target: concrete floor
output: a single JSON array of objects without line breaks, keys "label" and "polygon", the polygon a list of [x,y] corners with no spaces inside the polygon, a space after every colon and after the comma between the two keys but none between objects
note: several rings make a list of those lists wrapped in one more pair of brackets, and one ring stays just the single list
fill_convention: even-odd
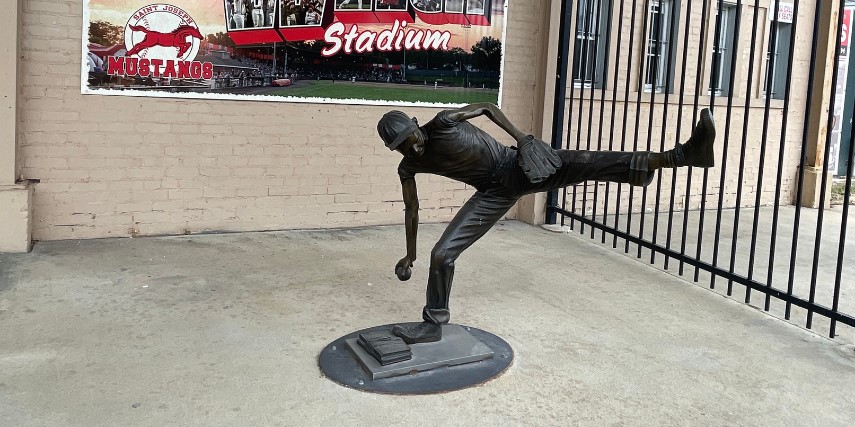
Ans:
[{"label": "concrete floor", "polygon": [[[745,277],[750,277],[762,284],[770,283],[773,288],[786,293],[792,285],[792,294],[806,301],[810,301],[814,253],[816,249],[818,210],[803,208],[800,214],[792,282],[789,277],[796,213],[794,206],[782,206],[778,214],[773,269],[769,283],[769,271],[774,210],[770,205],[759,209],[753,261],[751,255],[754,208],[741,208],[734,245],[734,227],[737,218],[735,209],[725,209],[720,214],[715,210],[706,210],[701,243],[700,259]],[[813,291],[815,302],[828,308],[833,308],[842,219],[842,206],[836,206],[824,211]],[[855,317],[855,218],[855,209],[849,209],[838,299],[838,310]],[[690,211],[688,215],[685,248],[687,254],[693,258],[698,252],[700,211]],[[678,253],[683,245],[682,236],[683,211],[673,214],[670,247]],[[713,286],[718,293],[728,294],[728,281],[701,271],[697,284],[707,287]],[[663,211],[658,217],[656,242],[664,247],[668,238],[668,213]],[[814,314],[810,328],[823,336],[830,336],[830,320]],[[855,328],[838,324],[836,331],[838,341],[855,344]],[[791,306],[790,321],[803,328],[807,325],[807,311],[797,306]],[[770,302],[769,314],[782,318],[786,317],[786,303],[773,298]],[[651,213],[645,216],[644,239],[653,241],[653,226],[657,217]],[[765,310],[765,295],[755,290],[749,292],[750,305]],[[731,283],[731,296],[738,301],[745,301],[747,288],[736,283]],[[634,214],[631,224],[631,234],[638,236],[642,216]],[[683,279],[694,280],[695,267],[685,265]],[[665,257],[657,254],[652,264],[665,271]],[[666,270],[679,276],[679,263],[671,259]],[[642,248],[640,262],[651,263],[651,254],[649,250]],[[616,251],[625,255],[626,246],[623,240],[618,239]],[[620,229],[627,232],[626,215],[621,215],[618,224]],[[638,257],[638,247],[629,243],[629,256]],[[607,236],[605,248],[613,248],[613,237]],[[599,230],[593,239],[598,245],[603,241]],[[614,215],[606,220],[610,226],[614,224]],[[591,227],[585,227],[585,236],[590,236]],[[565,221],[564,231],[570,231],[569,222]],[[573,231],[578,233],[582,230],[577,223]],[[731,268],[731,253],[734,249],[735,253]],[[719,224],[719,238],[714,232]]]},{"label": "concrete floor", "polygon": [[786,425],[849,426],[855,418],[855,347],[818,336],[576,235],[557,234],[516,222],[501,223],[457,261],[452,322],[475,326],[505,338],[517,352],[514,364],[501,376],[481,386],[445,394],[416,397],[377,395],[344,388],[322,377],[317,367],[317,354],[329,341],[356,330],[385,323],[418,320],[424,293],[427,254],[444,226],[427,224],[420,229],[420,256],[410,283],[395,280],[392,267],[404,251],[403,227],[54,242],[38,244],[32,254],[0,256],[0,426],[56,425],[103,426],[157,425],[251,426],[268,425],[383,425],[429,423],[433,425]]}]

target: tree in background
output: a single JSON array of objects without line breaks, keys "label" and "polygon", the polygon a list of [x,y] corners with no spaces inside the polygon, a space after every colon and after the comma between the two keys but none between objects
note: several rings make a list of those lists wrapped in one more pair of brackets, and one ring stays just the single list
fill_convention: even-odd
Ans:
[{"label": "tree in background", "polygon": [[486,36],[470,48],[473,54],[474,65],[481,70],[500,71],[501,61],[501,50],[502,48],[501,41],[492,37]]},{"label": "tree in background", "polygon": [[104,21],[96,21],[90,22],[89,29],[89,42],[99,44],[103,46],[111,46],[124,43],[124,28]]},{"label": "tree in background", "polygon": [[447,53],[450,58],[450,62],[451,62],[455,69],[460,69],[464,68],[468,61],[469,53],[462,49],[463,48],[455,47],[448,51]]}]

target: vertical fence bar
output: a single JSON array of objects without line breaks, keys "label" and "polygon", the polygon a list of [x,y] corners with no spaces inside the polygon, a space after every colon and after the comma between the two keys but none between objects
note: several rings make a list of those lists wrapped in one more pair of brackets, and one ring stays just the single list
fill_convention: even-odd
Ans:
[{"label": "vertical fence bar", "polygon": [[[613,80],[613,89],[609,139],[609,151],[613,151],[615,124],[618,100],[617,95],[619,75],[622,54],[620,54],[622,47],[623,19],[626,0],[620,0],[618,20],[616,51],[616,56],[615,70]],[[605,224],[608,213],[608,204],[610,192],[610,182],[606,182],[606,203],[603,223]],[[616,184],[617,190],[618,191],[615,204],[619,206],[620,202],[620,184]],[[606,230],[603,228],[602,239],[602,243],[606,243]],[[631,65],[631,59],[627,62]]]},{"label": "vertical fence bar", "polygon": [[[676,142],[680,142],[681,133],[683,130],[683,110],[685,98],[686,86],[686,67],[689,61],[689,23],[692,22],[692,2],[689,2],[686,12],[685,34],[683,36],[683,64],[681,69],[680,88],[680,96],[677,108],[677,133],[675,137]],[[671,198],[668,207],[668,231],[665,236],[665,249],[671,250],[671,235],[674,225],[674,201],[677,196],[677,169],[675,169],[671,175]],[[668,262],[672,258],[665,254],[665,269],[668,270]],[[686,240],[686,233],[684,229],[681,239]],[[692,172],[690,167],[689,174],[689,180],[692,176]],[[679,274],[683,274],[682,267]],[[686,192],[690,191],[687,186]]]},{"label": "vertical fence bar", "polygon": [[[632,69],[632,61],[630,57],[627,65],[627,69],[625,79],[624,104],[621,138],[621,151],[625,151],[626,147],[626,133],[628,118],[629,93]],[[632,8],[630,26],[629,51],[633,50],[635,35],[635,24],[637,8],[637,0],[632,0]],[[617,205],[614,221],[614,228],[618,230],[620,213],[622,185],[618,185],[617,196],[616,195]],[[614,234],[613,248],[617,248],[617,234]],[[631,203],[629,208],[631,211]]]},{"label": "vertical fence bar", "polygon": [[[817,70],[817,50],[822,3],[818,0],[815,6],[813,36],[809,69],[808,87],[806,97],[806,105],[800,155],[800,163],[798,173],[798,178],[796,200],[796,209],[793,226],[793,238],[791,248],[787,294],[792,296],[794,284],[794,276],[797,252],[804,183],[804,170],[806,166],[807,142],[809,130],[809,118],[812,112],[812,104],[811,100],[813,96],[814,82]],[[785,319],[789,321],[791,313],[791,303],[788,301],[785,306]]]},{"label": "vertical fence bar", "polygon": [[[711,81],[718,81],[720,71],[719,67],[722,56],[717,54],[721,49],[720,43],[722,27],[721,16],[721,12],[724,6],[724,0],[718,0],[717,4],[712,55]],[[710,98],[709,102],[709,106],[712,110],[715,107],[716,91],[710,89],[709,94]],[[700,92],[703,86],[701,86],[695,89]],[[738,37],[738,33],[736,33],[734,38]],[[701,64],[699,64],[699,72],[700,68]]]},{"label": "vertical fence bar", "polygon": [[[641,63],[639,69],[639,86],[637,89],[635,129],[633,140],[633,151],[638,151],[638,143],[640,119],[641,101],[645,86],[644,77],[644,73],[647,67],[645,66],[647,49],[649,49],[648,26],[651,2],[656,0],[648,0],[644,2],[645,6],[643,22],[643,29],[642,33],[644,50],[645,54],[641,59]],[[627,221],[626,225],[627,233],[631,233],[632,213],[632,209],[634,197],[634,186],[630,186],[629,193],[629,208],[627,214]],[[629,240],[627,240],[625,246],[625,253],[629,253]]]},{"label": "vertical fence bar", "polygon": [[[765,97],[763,129],[761,139],[760,161],[758,167],[758,178],[755,190],[755,200],[753,213],[752,232],[749,254],[748,272],[747,277],[751,280],[753,279],[755,255],[756,253],[757,229],[759,224],[759,215],[763,184],[763,178],[765,162],[766,146],[769,124],[773,80],[772,82],[773,72],[776,65],[776,56],[774,53],[770,55],[766,76],[767,87]],[[777,46],[778,40],[778,32],[776,31],[771,34],[770,43],[771,46]],[[777,17],[780,9],[780,0],[774,0],[773,16]],[[745,299],[745,303],[750,303],[751,293],[751,289],[746,287]],[[775,267],[768,264],[767,269],[771,270]],[[787,81],[791,80],[788,75]]]},{"label": "vertical fence bar", "polygon": [[[750,52],[744,111],[742,134],[741,151],[737,184],[737,195],[735,207],[729,269],[732,274],[735,269],[739,224],[743,185],[745,161],[745,154],[747,146],[751,101],[751,92],[754,74],[754,61],[756,50],[757,29],[759,16],[759,8],[755,4],[752,23]],[[768,131],[768,121],[764,123],[763,135],[761,139],[761,146],[759,166],[759,180],[762,184],[763,168],[764,168],[766,139]],[[733,280],[729,278],[727,285],[727,294],[732,295]],[[752,231],[752,241],[756,240],[756,222]],[[750,288],[746,288],[745,299],[750,299]],[[753,265],[749,264],[749,277],[753,271]],[[734,63],[736,58],[736,51],[732,52]],[[757,198],[759,204],[760,192],[758,187]],[[777,4],[778,0],[774,0],[776,4],[775,10],[777,15]],[[755,215],[759,211],[755,205]],[[741,14],[741,9],[736,12]],[[735,76],[731,75],[731,79]]]},{"label": "vertical fence bar", "polygon": [[[781,186],[782,179],[784,154],[786,147],[786,140],[789,114],[785,113],[789,111],[792,81],[792,70],[794,61],[795,43],[795,34],[797,33],[799,16],[799,0],[795,0],[794,5],[794,13],[790,40],[789,55],[790,60],[787,65],[787,81],[785,86],[783,114],[779,150],[773,212],[769,259],[768,264],[766,286],[772,288],[774,269],[774,263],[776,250],[778,222],[778,218],[780,207]],[[768,291],[765,297],[764,310],[769,312],[771,299],[771,295]],[[771,97],[767,95],[766,112],[765,122],[769,120],[769,106]],[[767,81],[771,82],[771,70],[768,70]],[[752,242],[752,253],[754,247]]]},{"label": "vertical fence bar", "polygon": [[[657,175],[657,182],[655,196],[654,214],[652,236],[652,243],[656,245],[658,237],[658,222],[660,210],[659,206],[661,199],[661,194],[662,174],[665,169],[660,169]],[[664,99],[662,125],[659,153],[665,152],[665,142],[668,110],[669,106],[669,98],[672,87],[669,85],[666,89]],[[666,74],[672,78],[676,75],[673,65],[675,48],[669,45],[666,63]],[[675,43],[677,31],[675,30],[676,14],[672,9],[669,25],[669,43]],[[650,264],[654,263],[656,251],[651,251]],[[670,169],[672,176],[676,176],[676,169]],[[671,202],[671,209],[673,209],[673,196]],[[673,86],[673,82],[665,81]],[[670,246],[670,242],[666,242],[666,246]],[[670,221],[668,233],[670,236]]]},{"label": "vertical fence bar", "polygon": [[[603,130],[605,105],[606,79],[609,62],[609,57],[608,53],[610,49],[611,35],[611,18],[613,10],[613,0],[602,0],[607,2],[607,14],[609,25],[606,26],[606,45],[602,76],[602,81],[600,85],[600,96],[599,133],[599,137],[597,147],[597,151],[602,150],[603,140],[602,136]],[[609,196],[609,182],[606,180],[606,187],[604,197],[604,206],[602,219],[602,223],[605,224],[607,220]],[[602,243],[605,243],[605,231],[602,229]],[[591,238],[594,238],[595,227],[591,227]],[[597,203],[597,193],[595,193],[594,206],[596,210]],[[613,91],[612,102],[614,106],[616,91]],[[617,66],[619,62],[620,55],[616,55],[617,59]],[[609,142],[609,152],[613,148]],[[620,29],[617,36],[620,41]],[[598,188],[598,182],[595,182],[595,188]],[[593,218],[597,218],[595,209]],[[618,19],[622,20],[622,12]],[[599,77],[599,72],[596,76]]]},{"label": "vertical fence bar", "polygon": [[[572,2],[575,0],[563,0],[561,4],[561,14],[559,20],[559,31],[557,67],[557,73],[554,91],[551,144],[553,148],[560,148],[562,145],[562,140],[564,121],[564,113],[566,105],[566,100],[567,72],[569,60],[569,51],[570,23],[568,22],[572,15]],[[558,198],[558,191],[554,190],[547,193],[547,206],[556,206]],[[556,224],[556,219],[555,213],[547,209],[547,222],[551,224]],[[565,216],[562,214],[562,225]]]},{"label": "vertical fence bar", "polygon": [[[568,119],[567,148],[570,149],[570,142],[573,117],[574,103],[575,105],[574,95],[576,83],[576,77],[575,75],[570,78],[571,85],[570,90],[570,105]],[[573,63],[575,68],[577,61],[577,56],[580,54],[575,47],[575,41],[578,37],[579,31],[579,16],[581,11],[581,7],[577,7],[575,19],[575,26],[573,34],[574,41],[573,58]],[[583,96],[580,96],[579,108],[579,125],[576,131],[577,137],[577,143],[575,149],[579,150],[579,143],[581,135],[581,121],[583,102]],[[576,213],[576,193],[577,185],[573,185],[572,190],[571,211]],[[562,203],[562,207],[566,206],[567,189],[565,187],[564,192],[564,199]],[[574,227],[574,221],[571,216],[570,227],[571,231]],[[580,92],[584,93],[583,88],[580,86]],[[580,0],[577,0],[577,6],[580,6]],[[583,27],[583,32],[587,25],[587,21]],[[587,11],[588,4],[586,0],[585,6]],[[564,225],[563,216],[562,218],[562,226]]]},{"label": "vertical fence bar", "polygon": [[[823,154],[821,179],[820,202],[818,212],[815,242],[811,275],[809,301],[812,305],[814,303],[819,259],[819,254],[821,247],[822,227],[824,215],[828,174],[828,158],[831,146],[831,136],[833,131],[834,117],[833,110],[836,98],[836,89],[838,77],[838,65],[840,58],[840,43],[843,21],[845,2],[841,0],[839,5],[838,18],[836,28],[836,37],[834,40],[834,55],[828,117],[825,149]],[[808,308],[806,328],[811,329],[812,325],[813,310]]]},{"label": "vertical fence bar", "polygon": [[[660,55],[659,46],[662,42],[663,17],[662,14],[663,4],[660,0],[656,15],[656,22],[658,22],[658,28],[653,28],[651,21],[651,32],[656,32],[656,44],[651,43],[652,37],[647,44],[649,50],[652,47],[655,51],[650,72],[652,79],[648,117],[648,122],[646,146],[646,151],[650,151],[652,147],[652,130],[654,113],[656,109],[655,102],[657,90],[659,67],[659,57]],[[647,199],[647,186],[643,186],[640,190],[642,197],[638,236],[644,239],[644,231],[647,209],[646,205]],[[637,245],[637,258],[641,257],[643,246]],[[665,92],[667,92],[667,76]]]},{"label": "vertical fence bar", "polygon": [[[855,126],[850,125],[850,139],[848,143],[848,161],[846,169],[846,174],[843,207],[841,229],[839,237],[838,253],[836,267],[832,311],[838,313],[842,271],[846,236],[851,193],[853,169],[853,161],[855,161]],[[836,320],[832,318],[830,328],[830,337],[834,338],[836,334]]]},{"label": "vertical fence bar", "polygon": [[[583,121],[583,110],[585,103],[585,90],[584,73],[581,71],[583,63],[579,63],[579,69],[583,76],[580,80],[579,97],[579,101],[580,109],[578,117],[578,125],[576,145],[576,150],[580,150],[582,146],[581,143],[581,134]],[[592,22],[591,18],[591,14],[595,0],[587,0],[586,5],[584,21],[584,33],[585,37],[590,34]],[[587,180],[580,185],[583,185],[582,204],[582,210],[581,215],[583,218],[586,214],[587,198]],[[573,201],[574,207],[577,196],[576,192],[578,184],[573,186]],[[585,227],[584,223],[580,221],[580,233],[584,233]],[[587,129],[588,142],[590,136],[591,130],[589,125]],[[589,116],[590,117],[592,105],[588,104]],[[585,63],[587,66],[587,56],[583,56]],[[577,9],[577,14],[582,10]],[[593,96],[593,88],[592,90],[592,98]]]},{"label": "vertical fence bar", "polygon": [[[593,121],[594,98],[596,86],[593,78],[590,89],[590,96],[588,104],[588,122],[587,127],[586,150],[591,150],[591,139],[593,131],[592,127]],[[594,38],[596,48],[599,49],[599,37],[601,17],[602,0],[597,0],[592,10],[596,10],[596,15],[597,19],[594,25]],[[587,195],[588,181],[584,182],[582,213],[583,217],[587,211]],[[597,199],[596,183],[594,189],[592,219],[596,219]],[[594,52],[594,58],[593,67],[595,76],[598,64],[597,52]],[[594,237],[595,228],[591,226],[591,238]],[[601,139],[601,128],[598,132],[598,139]]]},{"label": "vertical fence bar", "polygon": [[[686,77],[686,69],[688,61],[688,54],[689,30],[691,20],[692,6],[693,2],[689,1],[687,7],[684,29],[685,31],[684,35],[682,59],[681,80],[679,91],[679,95],[677,119],[676,142],[681,142],[681,137],[682,123],[684,103],[684,97]],[[674,205],[676,196],[677,172],[675,168],[672,174],[670,197],[667,226],[666,239],[666,250],[670,250],[672,237]],[[664,269],[668,271],[670,258],[666,253],[664,263]]]},{"label": "vertical fence bar", "polygon": [[[573,106],[575,101],[573,99],[576,88],[576,76],[570,75],[570,107],[567,113],[567,144],[565,148],[570,148],[570,135],[573,130]],[[577,7],[576,14],[577,14],[573,28],[573,33],[567,36],[567,45],[570,46],[570,37],[573,37],[574,44],[573,49],[573,66],[575,67],[577,58],[579,54],[575,45],[575,41],[579,34],[579,11]],[[561,206],[562,210],[567,204],[567,188],[562,189]],[[573,198],[570,202],[572,206],[571,211],[576,213],[576,186],[573,186]],[[571,0],[570,11],[568,15],[568,19],[573,19],[573,1],[578,6],[580,0]],[[561,215],[561,225],[563,228],[566,216]],[[574,223],[573,218],[570,218],[570,228],[572,231]],[[578,128],[575,133],[579,133]],[[579,115],[583,114],[580,110]]]},{"label": "vertical fence bar", "polygon": [[[722,165],[720,178],[719,199],[717,208],[715,232],[713,242],[719,242],[721,231],[721,221],[727,175],[728,145],[730,137],[730,130],[732,122],[733,98],[733,92],[735,84],[735,79],[731,78],[728,84],[728,99],[727,103]],[[733,50],[738,52],[739,46],[739,37],[741,25],[742,0],[738,0],[736,7],[737,11],[734,27],[734,35]],[[717,267],[719,248],[719,244],[714,244],[712,265]],[[730,75],[734,77],[736,69],[736,61],[731,61]],[[716,275],[712,273],[710,287],[714,289],[715,283]],[[721,8],[718,13],[718,21],[721,22]],[[727,294],[731,296],[731,291],[729,288]]]},{"label": "vertical fence bar", "polygon": [[[703,248],[704,226],[708,182],[709,180],[709,168],[704,168],[702,178],[702,186],[701,205],[699,215],[699,222],[696,246],[696,259],[700,260]],[[714,33],[714,46],[718,46],[720,35],[720,25],[717,24]],[[718,73],[718,56],[713,54],[712,68],[714,73]],[[709,108],[714,112],[715,106],[715,91],[711,91]],[[699,279],[700,268],[695,267],[693,279],[696,283]],[[695,123],[693,123],[693,131],[697,120],[697,100],[696,98],[695,113]],[[719,0],[717,6],[719,11],[722,9],[723,1]],[[696,96],[700,93],[702,85],[696,88]],[[702,57],[703,50],[699,48],[699,59]],[[727,151],[725,144],[724,157],[726,158]],[[699,60],[699,70],[701,70],[702,65]],[[714,281],[710,286],[714,289]],[[698,81],[700,82],[700,72]],[[709,19],[705,17],[704,21]],[[689,197],[687,193],[687,202]],[[704,3],[706,7],[706,1]]]},{"label": "vertical fence bar", "polygon": [[[686,192],[685,196],[683,213],[682,234],[680,249],[680,254],[685,256],[686,252],[686,239],[688,228],[688,222],[690,203],[693,170],[690,166],[687,170]],[[695,93],[693,107],[693,116],[691,128],[693,133],[698,115],[701,82],[703,59],[703,49],[698,49],[698,56],[696,72]],[[706,178],[708,173],[708,169],[703,169],[704,177],[701,204],[699,214],[699,235],[703,234],[704,218],[704,213],[706,201]],[[702,44],[706,36],[707,28],[706,29],[708,6],[709,2],[702,0],[701,27],[699,37],[699,44]],[[678,274],[682,276],[684,272],[684,262],[680,259],[678,270]],[[697,244],[697,259],[700,259],[700,238]],[[694,281],[698,281],[698,270],[696,267],[695,272]]]}]

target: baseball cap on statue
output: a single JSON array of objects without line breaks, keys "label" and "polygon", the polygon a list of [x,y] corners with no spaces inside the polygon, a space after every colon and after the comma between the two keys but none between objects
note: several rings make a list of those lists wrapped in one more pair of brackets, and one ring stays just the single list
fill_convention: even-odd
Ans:
[{"label": "baseball cap on statue", "polygon": [[378,121],[377,128],[378,133],[383,140],[387,148],[394,150],[409,136],[418,129],[418,124],[412,119],[401,111],[393,110],[384,114],[382,118]]}]

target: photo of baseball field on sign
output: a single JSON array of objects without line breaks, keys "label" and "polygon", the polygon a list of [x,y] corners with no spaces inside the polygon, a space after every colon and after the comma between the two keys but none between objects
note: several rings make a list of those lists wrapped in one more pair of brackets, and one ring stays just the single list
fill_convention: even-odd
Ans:
[{"label": "photo of baseball field on sign", "polygon": [[151,0],[89,0],[84,3],[84,39],[81,59],[81,89],[83,94],[174,97],[268,101],[398,105],[456,105],[483,102],[498,103],[501,90],[506,0],[171,0],[167,3],[156,3]]}]

